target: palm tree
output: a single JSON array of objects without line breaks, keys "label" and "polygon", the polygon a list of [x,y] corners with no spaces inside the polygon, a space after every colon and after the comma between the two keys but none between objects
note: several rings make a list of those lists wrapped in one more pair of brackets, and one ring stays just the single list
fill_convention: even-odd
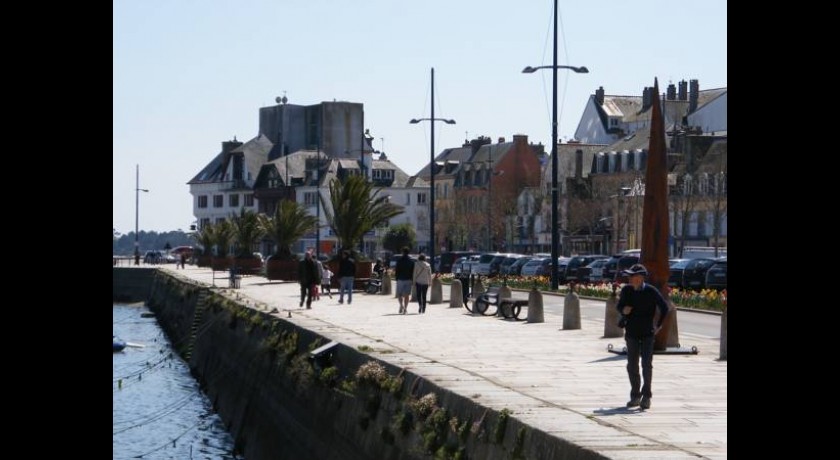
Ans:
[{"label": "palm tree", "polygon": [[228,219],[217,222],[214,226],[214,232],[215,236],[214,240],[217,250],[217,257],[226,258],[229,252],[230,246],[234,236],[234,227]]},{"label": "palm tree", "polygon": [[259,217],[255,212],[241,208],[239,215],[233,216],[230,220],[233,231],[233,235],[235,242],[236,258],[253,258],[253,247],[257,244],[264,234],[264,231],[261,226]]},{"label": "palm tree", "polygon": [[276,243],[275,252],[273,259],[286,260],[292,260],[291,245],[310,232],[317,229],[318,223],[317,218],[309,214],[304,206],[292,200],[281,200],[276,208],[273,217],[269,217],[263,214],[259,215],[261,230]]},{"label": "palm tree", "polygon": [[362,176],[355,175],[346,177],[344,180],[332,179],[329,185],[330,193],[331,209],[325,206],[325,213],[330,226],[338,239],[339,247],[343,250],[347,249],[353,251],[361,241],[365,233],[380,225],[387,223],[390,218],[400,215],[404,212],[403,206],[390,203],[389,196],[379,196],[380,189],[376,189]]},{"label": "palm tree", "polygon": [[214,225],[210,223],[205,224],[198,232],[193,233],[193,237],[202,249],[201,256],[210,256],[212,252],[212,248],[215,243],[216,238]]}]

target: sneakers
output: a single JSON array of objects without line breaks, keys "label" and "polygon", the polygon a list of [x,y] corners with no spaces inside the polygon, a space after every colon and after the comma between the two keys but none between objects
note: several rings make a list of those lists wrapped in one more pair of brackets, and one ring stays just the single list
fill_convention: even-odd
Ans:
[{"label": "sneakers", "polygon": [[643,409],[649,409],[651,405],[651,403],[650,399],[651,398],[645,397],[641,399],[640,407]]},{"label": "sneakers", "polygon": [[[628,408],[640,406],[641,401],[639,397],[634,397],[629,401],[628,401],[626,405]],[[649,399],[648,401],[648,408],[649,406]]]}]

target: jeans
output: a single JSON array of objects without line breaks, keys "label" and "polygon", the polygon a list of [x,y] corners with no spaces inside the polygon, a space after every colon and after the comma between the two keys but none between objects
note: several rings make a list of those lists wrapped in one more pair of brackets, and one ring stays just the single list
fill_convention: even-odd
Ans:
[{"label": "jeans", "polygon": [[[631,399],[641,397],[652,398],[651,384],[652,378],[652,362],[654,342],[654,336],[652,335],[645,337],[633,337],[625,334],[627,350],[627,370],[631,386]],[[640,391],[641,382],[639,371],[639,362],[640,356],[642,363],[642,375],[644,379],[644,384]]]},{"label": "jeans", "polygon": [[344,292],[347,291],[347,302],[348,304],[352,303],[352,293],[354,281],[354,277],[349,276],[345,276],[340,278],[339,298],[339,302],[343,302]]},{"label": "jeans", "polygon": [[415,283],[416,291],[417,298],[419,306],[419,312],[424,313],[426,308],[427,298],[427,293],[429,286],[428,284]]}]

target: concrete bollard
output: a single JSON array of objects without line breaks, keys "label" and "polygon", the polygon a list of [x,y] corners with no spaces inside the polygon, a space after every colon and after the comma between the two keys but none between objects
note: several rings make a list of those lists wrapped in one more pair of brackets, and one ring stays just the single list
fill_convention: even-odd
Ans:
[{"label": "concrete bollard", "polygon": [[719,360],[727,360],[727,307],[725,304],[721,318],[720,343],[720,353]]},{"label": "concrete bollard", "polygon": [[381,295],[392,295],[392,284],[390,276],[387,271],[385,271],[382,278],[382,282]]},{"label": "concrete bollard", "polygon": [[449,308],[460,308],[462,305],[463,294],[461,281],[457,279],[454,279],[451,284],[450,295],[450,299]]},{"label": "concrete bollard", "polygon": [[501,299],[510,299],[512,296],[510,288],[504,285],[498,289],[498,307],[496,311],[496,316],[503,317],[502,310],[502,304]]},{"label": "concrete bollard", "polygon": [[431,282],[430,289],[431,291],[428,303],[431,304],[438,304],[442,303],[442,284],[439,278],[433,277]]},{"label": "concrete bollard", "polygon": [[569,293],[565,296],[563,315],[563,329],[566,330],[581,329],[580,304],[579,296],[574,291],[574,286],[570,285]]},{"label": "concrete bollard", "polygon": [[527,323],[544,323],[544,314],[543,297],[540,291],[533,287],[529,293],[528,302],[528,306]]},{"label": "concrete bollard", "polygon": [[477,278],[475,282],[473,284],[472,297],[477,298],[477,297],[485,292],[485,289],[482,282],[480,278]]},{"label": "concrete bollard", "polygon": [[604,338],[623,337],[623,329],[618,326],[619,313],[616,308],[618,302],[615,285],[613,285],[612,292],[606,301],[604,331]]}]

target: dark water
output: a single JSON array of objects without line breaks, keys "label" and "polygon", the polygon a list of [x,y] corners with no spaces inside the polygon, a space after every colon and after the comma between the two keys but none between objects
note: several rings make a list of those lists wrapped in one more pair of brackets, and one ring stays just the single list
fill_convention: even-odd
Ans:
[{"label": "dark water", "polygon": [[199,390],[197,383],[189,373],[188,367],[174,351],[170,343],[154,318],[142,318],[141,313],[150,311],[144,306],[113,304],[113,334],[130,344],[143,344],[143,348],[132,346],[113,354],[113,458],[176,459],[244,459],[233,455],[233,439],[226,431],[220,417],[213,412],[209,399]]}]

